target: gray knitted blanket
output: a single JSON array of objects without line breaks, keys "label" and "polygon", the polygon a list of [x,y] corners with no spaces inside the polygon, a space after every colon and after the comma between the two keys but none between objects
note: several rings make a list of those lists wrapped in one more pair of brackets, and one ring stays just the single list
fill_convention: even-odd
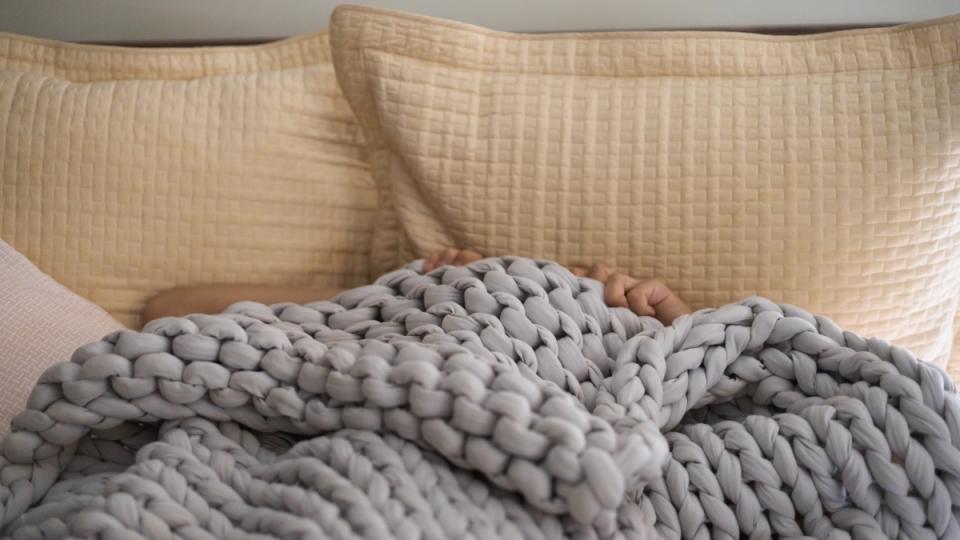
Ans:
[{"label": "gray knitted blanket", "polygon": [[843,331],[827,319],[760,298],[684,316],[668,327],[620,308],[605,307],[599,282],[575,277],[556,263],[500,257],[420,274],[417,263],[332,299],[304,305],[239,303],[223,314],[154,320],[140,332],[124,330],[78,350],[70,361],[45,371],[3,445],[0,460],[0,527],[12,538],[609,538],[771,538],[960,538],[960,400],[950,379],[938,368],[920,362],[905,349]]}]

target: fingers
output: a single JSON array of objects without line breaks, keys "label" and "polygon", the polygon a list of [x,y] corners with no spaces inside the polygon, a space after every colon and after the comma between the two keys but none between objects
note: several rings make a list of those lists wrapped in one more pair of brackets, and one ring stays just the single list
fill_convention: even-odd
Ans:
[{"label": "fingers", "polygon": [[460,266],[472,263],[479,260],[484,257],[479,253],[471,250],[461,250],[457,255],[454,260],[453,264]]},{"label": "fingers", "polygon": [[630,309],[639,315],[654,316],[664,324],[669,325],[677,318],[683,315],[691,313],[690,308],[665,284],[658,280],[648,280],[639,283],[627,293],[627,298]]},{"label": "fingers", "polygon": [[680,297],[668,289],[668,296],[658,304],[656,305],[657,317],[660,321],[666,325],[670,324],[677,318],[683,315],[692,313],[692,311]]},{"label": "fingers", "polygon": [[580,267],[571,267],[569,269],[572,274],[577,277],[586,277],[586,271],[584,268]]},{"label": "fingers", "polygon": [[664,301],[672,292],[661,280],[652,279],[642,281],[637,284],[636,289],[643,292],[649,305],[655,307]]},{"label": "fingers", "polygon": [[440,267],[450,265],[464,265],[474,262],[483,258],[481,254],[475,251],[469,250],[461,250],[454,248],[445,248],[431,253],[426,257],[422,268],[424,272],[429,272]]},{"label": "fingers", "polygon": [[630,307],[626,295],[639,281],[623,273],[614,273],[606,280],[604,290],[604,295],[606,303],[610,306],[617,307]]},{"label": "fingers", "polygon": [[458,250],[451,248],[440,249],[429,254],[424,263],[423,268],[423,272],[429,272],[440,267],[453,264],[459,252]]},{"label": "fingers", "polygon": [[597,263],[592,266],[590,272],[589,277],[598,281],[605,282],[609,279],[610,275],[610,269],[605,265]]},{"label": "fingers", "polygon": [[431,252],[426,258],[422,268],[423,272],[428,272],[445,265],[453,264],[453,263],[459,251],[451,248],[447,248]]},{"label": "fingers", "polygon": [[437,262],[442,254],[442,250],[440,251],[435,251],[429,254],[426,258],[423,264],[422,269],[423,272],[429,272],[437,267]]},{"label": "fingers", "polygon": [[687,308],[663,283],[657,280],[640,281],[628,275],[620,273],[613,273],[606,282],[604,292],[606,303],[611,306],[628,308],[638,315],[656,317],[665,324],[669,324]]},{"label": "fingers", "polygon": [[639,283],[627,292],[626,297],[629,309],[638,315],[654,317],[658,314],[655,304],[651,300],[651,292],[657,286],[653,282],[648,281]]},{"label": "fingers", "polygon": [[439,261],[438,266],[445,266],[453,264],[460,250],[453,248],[445,248]]},{"label": "fingers", "polygon": [[664,325],[669,325],[680,316],[692,313],[692,310],[678,297],[674,295],[668,300],[663,302],[656,307],[656,316]]}]

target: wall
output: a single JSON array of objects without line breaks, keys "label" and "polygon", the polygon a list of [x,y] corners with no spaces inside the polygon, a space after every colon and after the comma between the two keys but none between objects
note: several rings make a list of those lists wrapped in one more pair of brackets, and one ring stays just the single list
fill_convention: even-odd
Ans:
[{"label": "wall", "polygon": [[[528,31],[706,28],[739,28],[835,25],[871,25],[927,19],[960,12],[960,0],[527,0],[372,0],[363,3],[450,18],[503,30]],[[0,0],[0,30],[64,40],[104,42],[151,42],[260,40],[306,32],[325,27],[333,7],[341,2],[329,0]]]}]

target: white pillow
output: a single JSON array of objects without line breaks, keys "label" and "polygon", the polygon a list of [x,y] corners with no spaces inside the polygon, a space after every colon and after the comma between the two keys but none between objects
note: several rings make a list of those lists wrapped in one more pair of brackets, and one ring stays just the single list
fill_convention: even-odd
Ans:
[{"label": "white pillow", "polygon": [[28,260],[9,245],[0,240],[0,440],[9,432],[11,419],[22,411],[37,378],[51,365],[69,359],[76,348],[99,339],[123,326],[99,307],[72,292],[39,270]]}]

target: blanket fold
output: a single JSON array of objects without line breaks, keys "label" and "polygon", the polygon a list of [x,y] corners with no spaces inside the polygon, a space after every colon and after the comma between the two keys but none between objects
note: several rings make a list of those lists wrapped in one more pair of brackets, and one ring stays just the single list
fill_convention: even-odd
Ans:
[{"label": "blanket fold", "polygon": [[738,538],[742,535],[836,538],[876,535],[940,538],[960,535],[956,514],[960,493],[960,403],[953,383],[939,368],[920,362],[907,350],[840,330],[831,320],[758,297],[679,318],[671,327],[604,304],[601,285],[551,262],[507,257],[420,273],[419,262],[331,299],[306,305],[238,303],[222,314],[156,319],[139,332],[123,330],[78,350],[71,360],[45,371],[2,446],[0,461],[0,522],[4,534],[19,538],[100,537],[280,538],[365,537],[697,537]]}]

